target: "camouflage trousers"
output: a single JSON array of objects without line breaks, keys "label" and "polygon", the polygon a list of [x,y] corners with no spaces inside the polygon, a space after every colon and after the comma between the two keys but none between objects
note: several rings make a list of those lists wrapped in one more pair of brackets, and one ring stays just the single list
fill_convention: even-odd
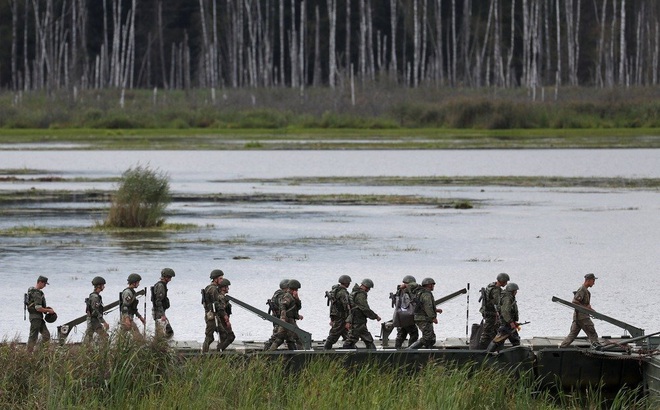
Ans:
[{"label": "camouflage trousers", "polygon": [[397,333],[395,341],[395,348],[399,349],[402,348],[403,343],[409,335],[408,346],[409,346],[416,342],[419,338],[419,334],[417,326],[413,324],[414,325],[407,326],[397,327]]},{"label": "camouflage trousers", "polygon": [[84,337],[83,341],[86,343],[92,342],[94,334],[98,334],[99,338],[102,340],[107,340],[108,334],[103,325],[97,318],[93,319],[87,318],[87,326]]},{"label": "camouflage trousers", "polygon": [[357,341],[361,339],[365,344],[368,349],[376,349],[373,338],[367,327],[367,323],[362,323],[360,324],[353,324],[349,330],[347,339],[344,341],[343,348],[355,348]]},{"label": "camouflage trousers", "polygon": [[126,334],[130,334],[135,340],[144,340],[144,336],[143,336],[134,320],[134,315],[128,315],[122,314],[119,328],[122,332]]},{"label": "camouflage trousers", "polygon": [[217,330],[219,337],[219,341],[216,346],[217,351],[224,351],[235,339],[235,335],[232,329],[227,327],[222,320],[218,319],[218,325],[216,325],[216,319],[206,321],[205,338],[202,349],[201,351],[205,353],[209,351],[210,345],[214,340],[214,334]]},{"label": "camouflage trousers", "polygon": [[28,351],[32,351],[38,339],[40,333],[42,338],[42,343],[46,343],[50,341],[50,333],[47,327],[44,319],[40,318],[30,318],[30,328],[27,346]]},{"label": "camouflage trousers", "polygon": [[328,348],[332,348],[332,345],[338,341],[340,337],[344,340],[348,338],[349,331],[346,328],[346,320],[337,316],[331,316],[331,321],[332,325],[328,336],[326,339],[325,346]]},{"label": "camouflage trousers", "polygon": [[510,324],[502,324],[499,328],[496,336],[490,343],[486,349],[490,352],[499,351],[502,347],[507,339],[510,341],[512,346],[517,346],[521,343],[519,335],[517,329],[511,328]]},{"label": "camouflage trousers", "polygon": [[417,321],[416,324],[419,329],[421,333],[421,338],[419,341],[421,346],[427,348],[431,348],[435,347],[436,337],[433,326],[433,322],[423,321]]},{"label": "camouflage trousers", "polygon": [[563,348],[568,347],[575,339],[578,335],[581,330],[583,330],[587,336],[589,341],[593,344],[598,342],[598,335],[595,329],[593,321],[588,317],[584,318],[574,318],[569,333],[559,347]]},{"label": "camouflage trousers", "polygon": [[[280,345],[286,341],[289,348],[293,346],[287,341],[291,341],[295,344],[295,348],[300,350],[303,349],[303,344],[299,337],[293,332],[289,331],[282,326],[278,326],[276,333],[271,337],[272,341],[271,345],[268,346],[268,350],[276,350]],[[286,322],[292,325],[297,327],[296,321],[293,319],[287,319]]]},{"label": "camouflage trousers", "polygon": [[487,313],[483,315],[483,320],[481,337],[479,342],[478,349],[486,349],[490,343],[496,335],[500,324],[499,318],[497,314],[491,314]]}]

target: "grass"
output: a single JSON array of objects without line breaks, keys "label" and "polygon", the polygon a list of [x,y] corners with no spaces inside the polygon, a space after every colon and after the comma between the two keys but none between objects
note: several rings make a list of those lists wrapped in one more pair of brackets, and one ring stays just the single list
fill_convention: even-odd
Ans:
[{"label": "grass", "polygon": [[590,389],[585,392],[576,391],[571,394],[542,389],[537,381],[529,374],[518,375],[488,367],[457,367],[440,363],[429,363],[412,372],[396,367],[368,364],[347,368],[338,360],[311,359],[304,368],[295,370],[279,361],[257,356],[249,359],[241,355],[219,355],[181,358],[154,340],[139,344],[128,339],[114,338],[110,344],[91,347],[70,345],[37,350],[30,356],[23,347],[10,342],[0,343],[0,408],[25,409],[39,408],[152,409],[197,409],[220,408],[249,409],[400,409],[402,404],[411,409],[491,409],[504,407],[512,409],[580,409],[584,408],[645,409],[645,400],[638,398],[637,392],[623,389],[613,400],[606,400],[598,389]]}]

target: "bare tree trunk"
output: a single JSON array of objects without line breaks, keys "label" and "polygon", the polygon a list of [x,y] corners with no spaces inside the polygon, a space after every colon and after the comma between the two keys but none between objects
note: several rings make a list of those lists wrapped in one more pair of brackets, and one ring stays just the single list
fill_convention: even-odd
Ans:
[{"label": "bare tree trunk", "polygon": [[420,53],[420,27],[419,4],[419,0],[413,0],[413,55],[412,72],[413,82],[412,86],[417,87],[419,83],[419,69],[420,61],[419,63]]},{"label": "bare tree trunk", "polygon": [[627,55],[625,35],[626,25],[626,0],[621,0],[621,6],[620,29],[620,44],[619,75],[619,86],[627,85],[627,76],[626,63]]},{"label": "bare tree trunk", "polygon": [[366,9],[365,0],[359,0],[360,16],[360,24],[359,31],[360,35],[359,40],[359,54],[358,67],[360,75],[360,81],[363,83],[366,77],[367,67],[367,58],[366,54],[367,42],[367,32]]},{"label": "bare tree trunk", "polygon": [[514,86],[514,80],[512,70],[513,70],[512,61],[515,49],[515,7],[516,1],[512,0],[511,9],[511,26],[510,43],[507,60],[507,69],[506,80],[507,86],[512,87]]},{"label": "bare tree trunk", "polygon": [[[604,81],[602,73],[602,66],[604,58],[605,25],[605,21],[607,17],[606,11],[607,9],[607,0],[603,0],[599,24],[600,28],[598,46],[597,55],[596,78],[596,84],[602,88],[604,85]],[[598,16],[597,9],[595,15]]]},{"label": "bare tree trunk", "polygon": [[426,77],[427,46],[428,42],[428,29],[429,25],[428,14],[428,0],[422,0],[422,11],[421,15],[422,19],[421,25],[422,29],[421,44],[422,44],[420,61],[420,79],[423,81]]},{"label": "bare tree trunk", "polygon": [[336,74],[336,35],[337,13],[337,0],[328,0],[327,2],[329,21],[329,39],[328,62],[328,86],[333,89],[335,88]]},{"label": "bare tree trunk", "polygon": [[315,8],[315,36],[314,69],[314,73],[313,84],[316,86],[320,85],[321,75],[321,61],[320,54],[321,56],[320,37],[320,24],[321,26],[320,17],[319,7],[318,4]]},{"label": "bare tree trunk", "polygon": [[560,4],[559,6],[560,0],[556,0],[555,5],[556,3],[556,27],[557,39],[556,37],[557,43],[556,42],[557,50],[557,66],[555,84],[558,88],[561,84],[561,60],[562,62],[561,55],[561,24]]},{"label": "bare tree trunk", "polygon": [[451,63],[451,73],[450,77],[452,85],[456,85],[457,77],[456,79],[457,67],[457,45],[458,41],[457,37],[456,16],[456,0],[452,0],[451,9],[451,30],[452,40]]},{"label": "bare tree trunk", "polygon": [[[11,57],[11,72],[12,90],[17,91],[19,88],[19,83],[20,81],[18,77],[17,66],[17,43],[18,39],[17,35],[18,27],[18,0],[11,0],[12,20],[12,34]],[[23,52],[26,54],[26,51]]]},{"label": "bare tree trunk", "polygon": [[390,61],[390,65],[389,70],[392,78],[397,78],[397,50],[396,45],[397,23],[397,0],[390,0],[390,38],[391,42]]},{"label": "bare tree trunk", "polygon": [[304,87],[307,82],[306,69],[307,64],[306,63],[305,42],[306,36],[306,23],[307,19],[306,14],[306,0],[301,0],[300,19],[300,27],[299,42],[300,40],[299,51],[300,54],[299,59],[299,69],[300,87]]},{"label": "bare tree trunk", "polygon": [[346,25],[345,46],[345,68],[349,73],[352,72],[351,46],[351,4],[352,0],[346,0],[346,20],[345,27]]},{"label": "bare tree trunk", "polygon": [[444,82],[444,52],[443,48],[444,44],[443,37],[442,14],[442,0],[436,0],[435,15],[436,26],[435,35],[436,39],[435,40],[435,77],[438,85],[442,85]]}]

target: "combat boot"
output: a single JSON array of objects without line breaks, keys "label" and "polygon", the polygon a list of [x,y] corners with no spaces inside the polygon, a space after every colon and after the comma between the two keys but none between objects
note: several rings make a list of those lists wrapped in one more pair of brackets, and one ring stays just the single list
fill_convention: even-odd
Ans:
[{"label": "combat boot", "polygon": [[394,348],[397,349],[397,350],[402,348],[403,341],[397,339],[395,342]]},{"label": "combat boot", "polygon": [[495,352],[499,350],[499,343],[497,343],[493,341],[491,341],[486,349],[486,352],[490,353]]},{"label": "combat boot", "polygon": [[422,339],[418,339],[418,340],[409,346],[408,346],[406,350],[414,350],[418,349],[422,347],[423,341]]},{"label": "combat boot", "polygon": [[333,347],[333,343],[329,342],[331,341],[326,340],[324,344],[324,350],[331,350]]},{"label": "combat boot", "polygon": [[376,350],[376,344],[375,346],[374,342],[365,342],[365,345],[368,350]]}]

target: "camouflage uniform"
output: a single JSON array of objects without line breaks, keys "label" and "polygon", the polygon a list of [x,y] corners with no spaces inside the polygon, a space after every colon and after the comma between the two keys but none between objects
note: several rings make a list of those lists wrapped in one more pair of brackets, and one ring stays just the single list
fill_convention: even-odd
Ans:
[{"label": "camouflage uniform", "polygon": [[168,321],[163,321],[162,317],[166,315],[165,311],[170,308],[170,301],[167,295],[168,291],[166,281],[160,280],[151,288],[152,302],[153,306],[152,309],[152,313],[155,324],[156,334],[161,335],[165,334],[169,336],[173,333]]},{"label": "camouflage uniform", "polygon": [[502,294],[501,299],[501,324],[498,330],[497,339],[502,339],[498,341],[492,341],[486,349],[491,352],[500,350],[507,339],[511,342],[512,346],[516,346],[520,345],[520,339],[517,328],[511,328],[511,323],[518,323],[519,319],[519,315],[515,293],[513,292],[505,290]]},{"label": "camouflage uniform", "polygon": [[330,317],[332,326],[324,346],[325,349],[331,349],[332,347],[340,338],[347,339],[349,331],[346,328],[346,321],[350,313],[351,308],[350,301],[350,296],[347,290],[344,286],[338,284],[333,286],[332,293],[332,302],[330,308]]},{"label": "camouflage uniform", "polygon": [[142,315],[138,312],[138,304],[137,293],[134,288],[129,286],[123,290],[120,296],[121,306],[121,316],[120,329],[125,332],[131,332],[134,337],[142,338],[142,336],[134,320],[136,316],[143,321]]},{"label": "camouflage uniform", "polygon": [[[220,297],[220,291],[218,286],[215,282],[208,285],[204,290],[204,298],[205,320],[206,324],[205,333],[205,338],[202,349],[202,352],[208,352],[210,345],[214,340],[214,333],[219,330],[216,324],[216,318],[218,318],[218,324],[220,321],[217,314],[219,295]],[[219,350],[220,343],[217,346]]]},{"label": "camouflage uniform", "polygon": [[46,325],[44,318],[44,313],[37,311],[36,308],[39,307],[47,308],[46,301],[43,291],[34,287],[30,287],[27,292],[28,296],[28,308],[30,324],[30,328],[27,346],[30,351],[32,350],[38,339],[40,333],[42,338],[42,343],[47,343],[50,339],[50,333]]},{"label": "camouflage uniform", "polygon": [[103,316],[103,303],[101,295],[96,292],[91,292],[86,301],[87,326],[84,338],[84,342],[91,342],[95,333],[105,340],[108,335],[104,325],[106,322]]},{"label": "camouflage uniform", "polygon": [[497,333],[500,323],[499,311],[500,309],[500,301],[502,293],[501,287],[497,285],[497,282],[491,282],[486,288],[484,297],[485,301],[480,309],[483,319],[482,331],[478,348],[481,349],[485,349],[493,339]]},{"label": "camouflage uniform", "polygon": [[433,326],[434,324],[434,320],[437,320],[437,314],[435,306],[435,300],[431,291],[425,287],[421,287],[415,291],[417,292],[418,305],[415,312],[414,320],[421,333],[421,339],[414,344],[414,347],[422,347],[431,348],[435,347],[436,337]]},{"label": "camouflage uniform", "polygon": [[419,333],[414,321],[414,308],[411,302],[412,297],[411,293],[411,289],[418,286],[413,282],[409,282],[405,288],[398,287],[395,296],[395,311],[393,317],[393,324],[397,329],[397,335],[395,341],[395,348],[397,349],[401,348],[405,340],[409,335],[408,346],[409,346],[416,342],[419,336]]},{"label": "camouflage uniform", "polygon": [[[562,348],[568,347],[575,339],[579,335],[580,329],[584,331],[592,345],[598,345],[598,336],[593,322],[588,314],[581,313],[576,310],[574,310],[573,320],[570,331],[560,346]],[[586,307],[590,306],[590,300],[591,296],[590,292],[586,286],[582,285],[575,293],[574,297],[572,302],[579,305]]]},{"label": "camouflage uniform", "polygon": [[[286,291],[280,298],[279,308],[280,312],[280,319],[297,327],[296,320],[300,319],[299,311],[301,308],[301,302],[299,298],[294,297],[290,291]],[[268,350],[276,350],[286,340],[293,340],[297,349],[303,349],[303,344],[299,337],[294,333],[285,329],[285,328],[279,325],[277,331],[273,336],[273,341]]]},{"label": "camouflage uniform", "polygon": [[352,349],[356,347],[355,345],[358,340],[362,339],[368,349],[376,349],[373,338],[367,327],[367,319],[378,319],[378,316],[369,306],[367,298],[367,292],[360,287],[357,283],[352,290],[350,297],[351,303],[351,312],[346,321],[351,324],[348,336],[343,345],[343,348],[348,348]]}]

